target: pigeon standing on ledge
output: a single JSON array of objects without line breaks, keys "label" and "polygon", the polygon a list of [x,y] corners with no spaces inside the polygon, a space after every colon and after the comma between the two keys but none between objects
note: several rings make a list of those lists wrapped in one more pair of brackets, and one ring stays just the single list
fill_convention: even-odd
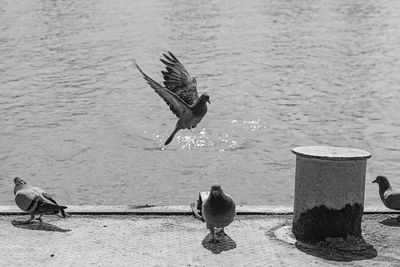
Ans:
[{"label": "pigeon standing on ledge", "polygon": [[197,125],[207,113],[207,106],[206,102],[210,103],[210,98],[208,94],[204,92],[199,98],[197,91],[197,82],[195,77],[192,78],[188,72],[175,56],[169,51],[169,55],[163,54],[165,58],[160,60],[166,65],[166,71],[162,71],[165,88],[156,82],[143,72],[133,59],[133,61],[138,69],[141,73],[146,81],[164,101],[168,104],[171,110],[179,119],[172,133],[165,143],[166,146],[170,143],[177,132],[182,129],[191,129],[196,127]]},{"label": "pigeon standing on ledge", "polygon": [[25,181],[18,177],[17,176],[14,180],[15,185],[14,189],[15,199],[16,205],[22,210],[30,214],[31,218],[23,223],[28,223],[36,218],[34,215],[41,214],[36,220],[42,221],[42,215],[51,213],[56,214],[60,212],[65,219],[66,215],[64,209],[68,208],[65,206],[59,206],[55,200],[48,194],[40,188],[34,186],[28,185]]},{"label": "pigeon standing on ledge", "polygon": [[233,222],[236,213],[235,204],[232,198],[224,193],[220,185],[213,185],[211,189],[208,198],[204,202],[202,208],[202,215],[206,223],[206,226],[210,231],[212,235],[212,239],[211,241],[215,243],[221,240],[215,239],[215,228],[222,228],[221,233],[225,235],[224,228]]},{"label": "pigeon standing on ledge", "polygon": [[393,190],[388,179],[384,176],[377,176],[373,183],[377,183],[379,186],[379,194],[382,201],[385,206],[390,209],[396,210],[400,210],[400,190]]}]

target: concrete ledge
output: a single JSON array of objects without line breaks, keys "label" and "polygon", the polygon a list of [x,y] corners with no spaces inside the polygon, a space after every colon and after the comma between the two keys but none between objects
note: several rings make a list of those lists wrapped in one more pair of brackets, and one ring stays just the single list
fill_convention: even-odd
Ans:
[{"label": "concrete ledge", "polygon": [[[96,205],[74,206],[68,206],[66,211],[70,214],[91,215],[101,214],[118,215],[126,215],[130,214],[137,215],[189,215],[193,214],[190,205],[162,206],[142,206],[126,205],[106,206]],[[236,209],[238,215],[275,215],[284,215],[292,213],[292,208],[288,207],[269,206],[259,205],[252,206],[238,205]],[[0,206],[0,215],[13,215],[26,214],[16,206]]]},{"label": "concrete ledge", "polygon": [[[66,210],[69,214],[90,215],[169,215],[191,215],[192,211],[190,205],[162,206],[153,206],[145,205],[141,206],[129,205],[118,205],[112,206],[92,205],[76,206],[72,205]],[[239,205],[236,207],[237,215],[286,215],[293,214],[293,208],[285,206],[252,205]],[[364,207],[364,214],[400,214],[400,211],[390,210],[384,207],[371,206],[371,207]],[[2,205],[0,208],[0,215],[16,215],[25,214],[25,212],[21,211],[16,205]]]}]

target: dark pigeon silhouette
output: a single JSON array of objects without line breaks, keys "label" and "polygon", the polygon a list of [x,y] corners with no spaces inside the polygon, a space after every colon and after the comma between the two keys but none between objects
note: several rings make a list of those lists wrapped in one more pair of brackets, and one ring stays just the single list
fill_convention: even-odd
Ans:
[{"label": "dark pigeon silhouette", "polygon": [[41,188],[29,185],[22,179],[17,176],[14,180],[15,185],[14,189],[15,201],[17,206],[22,210],[30,214],[31,218],[23,223],[28,223],[35,219],[35,215],[40,214],[40,215],[36,220],[42,221],[42,214],[57,214],[59,211],[65,219],[66,215],[64,209],[68,208],[65,206],[59,206],[55,200],[47,193],[43,190]]},{"label": "dark pigeon silhouette", "polygon": [[384,176],[377,176],[373,183],[377,183],[379,186],[379,194],[382,201],[385,206],[390,209],[395,210],[400,210],[400,190],[393,190],[388,179]]},{"label": "dark pigeon silhouette", "polygon": [[202,208],[202,215],[206,223],[206,227],[210,230],[212,237],[211,241],[215,243],[221,241],[215,237],[215,228],[221,228],[223,229],[219,232],[225,235],[224,228],[233,222],[236,213],[236,209],[235,204],[232,198],[228,195],[224,193],[220,185],[213,185],[211,189],[208,198],[204,202]]},{"label": "dark pigeon silhouette", "polygon": [[192,78],[188,72],[176,57],[169,51],[168,55],[164,54],[165,59],[160,59],[166,66],[166,71],[162,71],[164,79],[164,87],[160,85],[143,72],[133,59],[133,61],[136,66],[143,76],[146,81],[155,91],[169,106],[171,110],[179,119],[172,133],[165,143],[166,146],[170,143],[177,132],[182,129],[191,129],[196,127],[197,125],[207,113],[207,106],[206,102],[210,103],[210,98],[208,94],[204,92],[199,98],[197,91],[197,81],[195,77]]}]

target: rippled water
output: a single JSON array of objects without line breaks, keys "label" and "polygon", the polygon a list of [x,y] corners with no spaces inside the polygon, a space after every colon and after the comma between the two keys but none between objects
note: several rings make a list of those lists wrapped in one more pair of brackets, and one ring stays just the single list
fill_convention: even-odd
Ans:
[{"label": "rippled water", "polygon": [[[400,74],[400,1],[388,1],[216,1],[15,1],[2,1],[0,8],[0,204],[13,204],[13,177],[19,176],[52,192],[63,204],[182,204],[194,201],[199,191],[209,190],[211,183],[218,182],[241,204],[293,205],[295,156],[290,152],[293,147],[304,145],[332,145],[362,148],[372,153],[373,157],[368,162],[366,193],[366,205],[380,205],[376,184],[369,184],[377,174],[387,175],[395,186],[400,187]],[[157,59],[168,50],[173,51],[191,73],[198,77],[199,92],[209,92],[212,101],[207,115],[196,129],[180,131],[174,141],[167,147],[162,146],[176,124],[176,118],[131,65],[130,58],[134,57],[144,70],[156,80],[161,81],[162,63]]]}]

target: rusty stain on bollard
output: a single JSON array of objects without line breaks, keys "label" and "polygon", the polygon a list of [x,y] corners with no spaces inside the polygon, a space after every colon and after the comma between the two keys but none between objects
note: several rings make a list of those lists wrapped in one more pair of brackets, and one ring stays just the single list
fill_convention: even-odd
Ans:
[{"label": "rusty stain on bollard", "polygon": [[327,238],[332,237],[338,237],[347,238],[348,236],[361,237],[361,223],[364,201],[366,162],[371,156],[369,152],[358,149],[342,147],[320,146],[309,146],[305,147],[297,147],[292,150],[296,157],[295,192],[293,223],[292,231],[298,240],[305,241],[323,241]]}]

